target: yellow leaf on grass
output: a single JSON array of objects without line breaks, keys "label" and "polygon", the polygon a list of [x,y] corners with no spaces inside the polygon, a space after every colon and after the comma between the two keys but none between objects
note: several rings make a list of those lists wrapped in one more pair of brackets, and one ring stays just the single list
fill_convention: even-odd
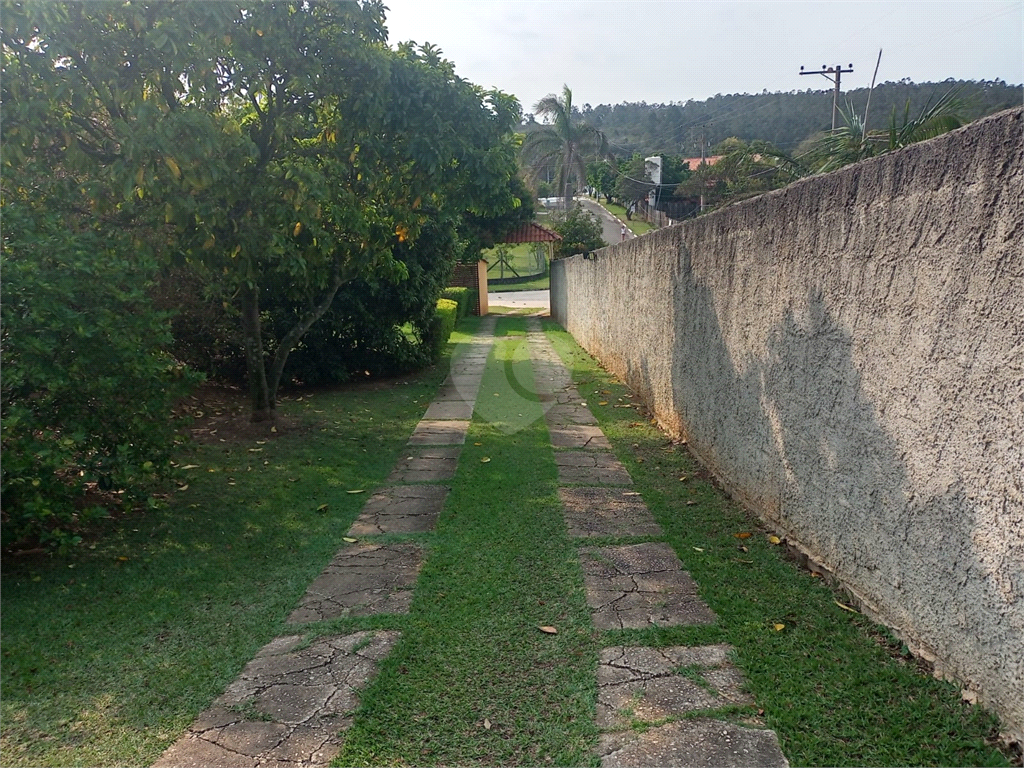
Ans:
[{"label": "yellow leaf on grass", "polygon": [[481,459],[481,463],[488,463],[492,460],[488,457],[484,457]]},{"label": "yellow leaf on grass", "polygon": [[600,406],[607,406],[608,404],[608,402],[606,401],[602,401],[597,404]]},{"label": "yellow leaf on grass", "polygon": [[740,539],[746,539],[751,537],[753,535],[749,532],[742,532],[738,533],[734,533],[734,537]]},{"label": "yellow leaf on grass", "polygon": [[776,623],[772,626],[774,626],[775,631],[781,631],[785,629],[785,625],[781,623]]},{"label": "yellow leaf on grass", "polygon": [[836,600],[834,600],[835,604],[842,609],[854,613],[859,613],[857,610],[851,607]]},{"label": "yellow leaf on grass", "polygon": [[317,509],[318,512],[322,512],[327,510],[329,505],[325,503],[318,506]]},{"label": "yellow leaf on grass", "polygon": [[778,536],[772,535],[768,537],[768,541],[772,544],[777,545],[781,544],[781,540]]},{"label": "yellow leaf on grass", "polygon": [[482,446],[482,443],[480,442],[476,442],[475,441],[474,446]]},{"label": "yellow leaf on grass", "polygon": [[557,634],[558,630],[552,626],[540,626],[539,629],[542,632],[548,634]]},{"label": "yellow leaf on grass", "polygon": [[366,491],[363,489],[354,489],[350,490],[347,490],[346,493],[351,494],[356,494],[363,493]]},{"label": "yellow leaf on grass", "polygon": [[695,551],[700,552],[704,552],[704,549],[702,548],[696,547],[692,547]]},{"label": "yellow leaf on grass", "polygon": [[343,541],[344,541],[348,543],[354,543],[358,541],[358,539],[350,537],[343,537]]},{"label": "yellow leaf on grass", "polygon": [[197,468],[200,466],[198,465],[193,464],[189,464],[182,467],[183,470],[187,470]]}]

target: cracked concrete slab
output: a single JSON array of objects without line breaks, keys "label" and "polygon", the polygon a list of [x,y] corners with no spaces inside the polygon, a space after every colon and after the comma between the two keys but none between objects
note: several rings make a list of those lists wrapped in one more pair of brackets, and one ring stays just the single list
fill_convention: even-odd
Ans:
[{"label": "cracked concrete slab", "polygon": [[552,445],[556,448],[569,448],[587,450],[598,450],[611,451],[611,445],[598,425],[581,425],[577,424],[567,425],[552,424],[548,426]]},{"label": "cracked concrete slab", "polygon": [[632,480],[625,468],[611,452],[559,451],[554,454],[558,470],[559,482],[563,484],[598,485],[632,485]]},{"label": "cracked concrete slab", "polygon": [[423,419],[417,425],[408,442],[409,445],[464,445],[470,422],[469,420],[433,420]]},{"label": "cracked concrete slab", "polygon": [[669,545],[664,543],[645,543],[634,545],[582,548],[580,554],[588,602],[595,628],[602,630],[704,624],[715,623],[716,616],[697,594],[697,587]]},{"label": "cracked concrete slab", "polygon": [[288,616],[288,623],[305,623],[339,617],[407,613],[412,600],[412,590],[422,564],[423,550],[416,544],[355,544],[341,548],[319,577],[310,584],[298,607]]},{"label": "cracked concrete slab", "polygon": [[405,456],[399,459],[388,478],[388,482],[405,483],[435,482],[450,479],[454,476],[462,446],[435,446],[437,447],[416,448],[407,451]]},{"label": "cracked concrete slab", "polygon": [[785,768],[789,765],[779,746],[776,734],[770,730],[746,728],[727,722],[704,718],[697,718],[671,722],[640,733],[633,731],[602,734],[598,743],[602,768],[646,768],[656,766],[697,766],[710,768],[763,766],[767,768]]},{"label": "cracked concrete slab", "polygon": [[545,417],[549,425],[566,425],[571,424],[594,425],[598,423],[596,418],[587,407],[577,404],[552,405],[546,413]]},{"label": "cracked concrete slab", "polygon": [[629,727],[631,721],[655,722],[684,715],[695,710],[714,709],[729,705],[752,704],[754,700],[745,692],[743,674],[728,660],[728,645],[656,648],[621,646],[606,648],[601,651],[597,675],[598,685],[597,726],[603,729],[620,729]]},{"label": "cracked concrete slab", "polygon": [[322,638],[297,651],[301,636],[278,638],[263,648],[228,688],[154,764],[155,768],[262,768],[266,766],[291,766],[306,768],[326,766],[341,748],[341,731],[351,726],[353,709],[358,705],[357,691],[365,686],[376,672],[377,663],[389,652],[401,635],[395,631],[364,631],[345,636]]},{"label": "cracked concrete slab", "polygon": [[563,514],[570,537],[619,536],[662,536],[662,530],[649,511],[639,493],[615,488],[599,487],[595,488],[577,487],[558,488],[563,507]]},{"label": "cracked concrete slab", "polygon": [[441,400],[430,403],[422,419],[431,420],[467,420],[472,419],[474,408],[474,401],[468,400]]},{"label": "cracked concrete slab", "polygon": [[406,486],[390,486],[377,491],[367,502],[359,516],[349,530],[349,536],[363,536],[390,533],[409,533],[431,531],[435,525],[449,490],[448,486],[432,485],[410,485]]}]

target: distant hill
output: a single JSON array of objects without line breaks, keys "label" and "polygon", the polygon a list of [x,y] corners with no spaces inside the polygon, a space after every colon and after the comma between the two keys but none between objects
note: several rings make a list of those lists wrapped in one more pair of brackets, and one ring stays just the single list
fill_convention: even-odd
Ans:
[{"label": "distant hill", "polygon": [[[616,156],[627,157],[635,153],[699,156],[702,131],[710,147],[732,136],[748,141],[765,140],[788,152],[793,152],[805,139],[832,126],[832,93],[829,89],[772,93],[717,95],[704,101],[666,104],[626,103],[593,107],[585,105],[581,114],[606,134]],[[951,79],[940,83],[887,82],[876,86],[872,95],[869,119],[870,127],[881,128],[887,125],[894,106],[901,115],[909,98],[912,116],[920,112],[929,100],[933,103],[952,88],[962,87],[960,97],[965,105],[965,116],[970,120],[1005,109],[1024,104],[1024,88],[999,81],[956,81]],[[843,92],[843,108],[850,101],[858,114],[863,115],[869,90],[865,88]],[[535,126],[528,122],[523,127],[527,132]]]}]

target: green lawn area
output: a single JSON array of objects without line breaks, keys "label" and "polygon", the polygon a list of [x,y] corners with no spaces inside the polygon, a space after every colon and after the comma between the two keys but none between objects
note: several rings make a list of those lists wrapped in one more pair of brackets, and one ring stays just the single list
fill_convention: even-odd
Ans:
[{"label": "green lawn area", "polygon": [[627,220],[626,215],[626,210],[623,206],[616,204],[603,202],[599,200],[597,202],[603,207],[626,224],[631,231],[638,236],[642,235],[655,228],[646,222],[639,219]]},{"label": "green lawn area", "polygon": [[[544,326],[642,496],[720,621],[712,626],[598,632],[591,627],[576,550],[562,523],[553,453],[527,358],[525,319],[504,315],[481,386],[477,412],[435,532],[411,536],[429,549],[408,615],[340,619],[305,626],[310,636],[372,628],[400,629],[402,637],[363,694],[335,765],[594,765],[597,649],[632,642],[654,645],[730,642],[758,704],[724,713],[737,721],[761,715],[793,765],[1007,765],[1006,757],[993,747],[995,719],[960,700],[958,689],[923,672],[897,641],[864,617],[835,605],[845,597],[786,558],[751,517],[725,496],[686,451],[657,430],[629,394],[553,322]],[[68,556],[11,558],[3,563],[2,748],[5,766],[149,764],[220,694],[265,642],[285,632],[284,619],[336,550],[370,492],[383,482],[448,369],[446,364],[402,380],[295,393],[283,403],[281,432],[254,438],[228,432],[180,450],[181,479],[162,509],[124,518]],[[480,320],[463,320],[452,342],[464,342]],[[539,625],[557,626],[558,635],[541,634]],[[608,539],[589,544],[631,543],[636,539]]]},{"label": "green lawn area", "polygon": [[[535,244],[527,243],[508,246],[508,264],[521,276],[525,277],[532,274],[537,274],[535,278],[528,281],[506,284],[499,284],[492,281],[500,278],[503,273],[506,278],[516,276],[507,266],[503,269],[499,262],[497,249],[485,249],[480,256],[488,262],[489,292],[506,292],[547,289],[549,285],[549,275],[546,267],[542,273],[538,271],[540,266],[534,252]],[[546,248],[544,257],[546,260]]]}]

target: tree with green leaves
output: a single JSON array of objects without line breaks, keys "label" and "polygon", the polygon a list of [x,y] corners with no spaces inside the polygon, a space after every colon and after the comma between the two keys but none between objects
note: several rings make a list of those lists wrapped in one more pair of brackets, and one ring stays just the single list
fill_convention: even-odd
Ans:
[{"label": "tree with green leaves", "polygon": [[[273,419],[277,391],[291,350],[331,305],[341,286],[366,274],[397,281],[407,274],[403,263],[392,255],[397,244],[414,241],[429,218],[452,210],[492,218],[519,205],[512,181],[516,172],[511,130],[520,117],[517,102],[504,94],[483,91],[459,78],[433,47],[387,49],[382,2],[336,3],[313,1],[300,4],[164,3],[17,4],[4,9],[4,55],[14,71],[5,77],[5,138],[14,137],[9,163],[43,151],[79,177],[82,201],[105,226],[126,226],[163,242],[164,251],[198,266],[230,302],[244,341],[254,420]],[[294,323],[269,336],[261,306],[272,296],[292,303]]]},{"label": "tree with green leaves", "polygon": [[569,211],[558,215],[553,226],[554,231],[561,235],[562,239],[554,244],[554,258],[562,258],[581,253],[588,253],[608,245],[603,239],[601,223],[590,213],[577,202]]},{"label": "tree with green leaves", "polygon": [[607,142],[603,133],[580,118],[572,104],[572,92],[568,86],[563,86],[562,95],[548,94],[534,105],[534,112],[549,121],[544,127],[527,134],[522,147],[522,160],[530,170],[530,177],[535,181],[546,168],[553,167],[558,190],[564,199],[564,211],[571,211],[574,183],[582,185],[587,181],[586,165],[588,160],[608,156]]}]

